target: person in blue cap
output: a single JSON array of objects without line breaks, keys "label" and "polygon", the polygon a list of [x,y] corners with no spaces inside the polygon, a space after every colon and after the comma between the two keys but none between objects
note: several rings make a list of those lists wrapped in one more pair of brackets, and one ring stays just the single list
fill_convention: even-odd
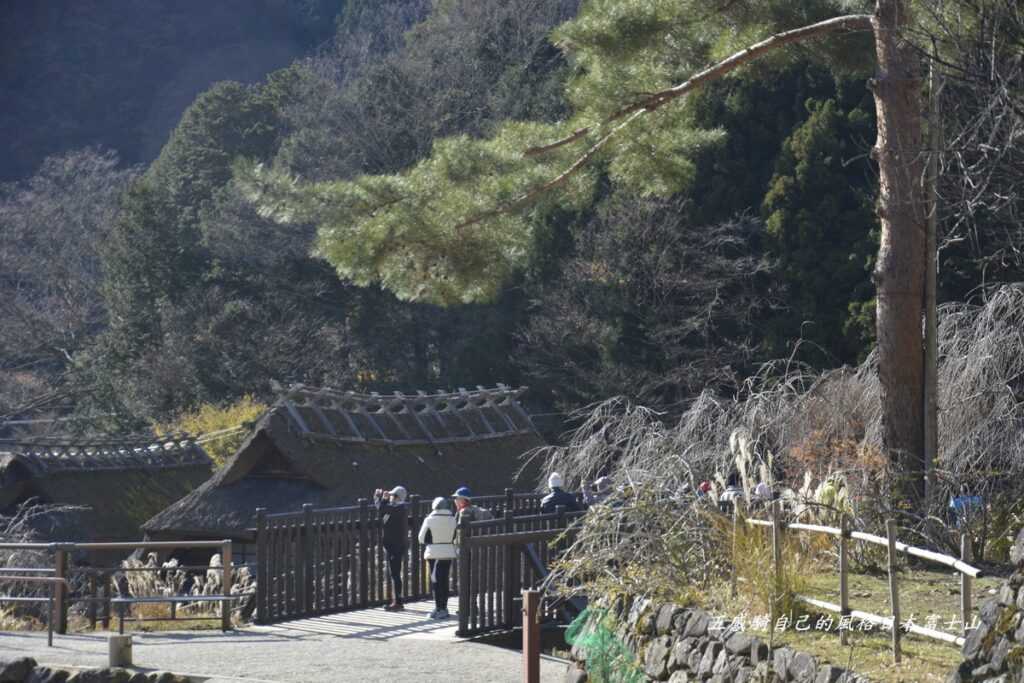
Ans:
[{"label": "person in blue cap", "polygon": [[470,521],[490,520],[494,518],[493,514],[488,510],[476,505],[472,504],[472,493],[468,486],[460,486],[451,497],[454,499],[457,512],[457,523],[461,523],[462,519],[466,518]]}]

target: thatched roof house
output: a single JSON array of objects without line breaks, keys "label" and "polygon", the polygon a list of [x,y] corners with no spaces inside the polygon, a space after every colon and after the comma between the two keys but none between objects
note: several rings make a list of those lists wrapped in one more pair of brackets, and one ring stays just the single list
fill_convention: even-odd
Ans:
[{"label": "thatched roof house", "polygon": [[174,439],[166,441],[141,443],[137,441],[73,442],[50,440],[27,442],[0,442],[0,515],[11,515],[27,501],[50,506],[70,506],[76,509],[68,513],[37,516],[34,526],[42,538],[58,541],[112,541],[141,539],[143,522],[205,481],[212,472],[211,460],[199,445],[188,439]]},{"label": "thatched roof house", "polygon": [[482,493],[497,493],[508,487],[533,487],[535,471],[516,476],[523,463],[519,456],[544,443],[517,399],[524,389],[498,388],[433,394],[366,395],[300,386],[291,388],[260,420],[235,455],[206,483],[143,525],[149,538],[231,538],[242,542],[251,540],[256,508],[265,508],[271,513],[298,510],[305,502],[320,507],[354,504],[360,497],[369,497],[375,488],[404,484],[411,494],[433,496],[451,493],[457,485],[466,485]]}]

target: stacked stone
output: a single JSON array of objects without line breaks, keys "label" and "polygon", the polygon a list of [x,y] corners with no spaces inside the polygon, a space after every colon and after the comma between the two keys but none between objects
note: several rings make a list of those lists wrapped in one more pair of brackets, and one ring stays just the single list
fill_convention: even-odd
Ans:
[{"label": "stacked stone", "polygon": [[962,650],[964,660],[958,669],[949,676],[950,683],[986,682],[999,683],[1024,683],[1024,528],[1018,534],[1011,552],[1011,558],[1016,570],[1002,586],[998,594],[985,602],[979,608],[981,624],[968,634]]},{"label": "stacked stone", "polygon": [[89,669],[75,671],[39,666],[31,656],[10,660],[0,659],[0,683],[190,683],[191,678],[167,672],[140,672],[119,668]]},{"label": "stacked stone", "polygon": [[[866,683],[867,679],[840,668],[818,662],[810,655],[784,647],[772,650],[759,638],[735,629],[718,630],[709,628],[713,623],[712,615],[699,608],[683,608],[673,604],[657,605],[639,598],[630,604],[620,600],[610,608],[620,626],[616,635],[623,644],[642,664],[643,674],[648,681],[667,681],[671,683],[746,683],[776,681],[780,683]],[[566,683],[585,683],[587,679],[585,652],[574,644],[571,655],[573,660],[566,673]],[[581,635],[585,635],[595,624],[589,622],[583,629]]]}]

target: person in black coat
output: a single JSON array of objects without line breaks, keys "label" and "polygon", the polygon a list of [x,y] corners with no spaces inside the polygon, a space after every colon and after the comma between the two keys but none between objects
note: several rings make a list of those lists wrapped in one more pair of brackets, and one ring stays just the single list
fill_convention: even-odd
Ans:
[{"label": "person in black coat", "polygon": [[550,475],[548,479],[548,486],[551,492],[542,499],[540,508],[542,513],[551,513],[556,511],[556,507],[563,506],[567,512],[573,512],[581,510],[579,504],[575,496],[562,488],[563,484],[562,478],[560,474],[556,472]]},{"label": "person in black coat", "polygon": [[382,528],[382,544],[385,550],[393,589],[393,598],[391,603],[384,608],[388,611],[402,611],[404,608],[402,600],[402,581],[401,568],[406,552],[409,528],[407,499],[407,490],[401,486],[396,486],[389,491],[377,489],[374,494],[374,503],[380,516]]}]

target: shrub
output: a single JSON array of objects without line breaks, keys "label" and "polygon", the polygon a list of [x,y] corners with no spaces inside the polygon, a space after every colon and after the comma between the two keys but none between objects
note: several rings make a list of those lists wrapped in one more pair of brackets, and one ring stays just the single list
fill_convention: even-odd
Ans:
[{"label": "shrub", "polygon": [[235,402],[224,406],[209,404],[203,404],[193,412],[185,413],[171,423],[153,425],[158,436],[172,434],[187,433],[199,436],[210,434],[215,435],[203,440],[202,445],[218,467],[223,465],[240,447],[254,423],[268,410],[268,406],[255,400],[252,395],[245,395]]}]

